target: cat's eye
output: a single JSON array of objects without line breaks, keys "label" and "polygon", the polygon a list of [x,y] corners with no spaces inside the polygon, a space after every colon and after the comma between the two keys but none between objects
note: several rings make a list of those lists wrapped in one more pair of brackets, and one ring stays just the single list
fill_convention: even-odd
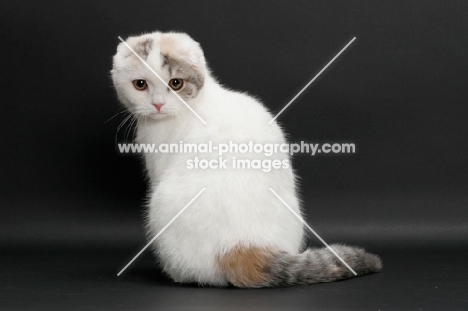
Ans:
[{"label": "cat's eye", "polygon": [[176,91],[181,89],[182,88],[184,84],[184,80],[175,78],[176,79],[171,79],[168,84],[172,89]]},{"label": "cat's eye", "polygon": [[142,91],[146,89],[147,87],[147,82],[145,80],[139,79],[138,80],[134,80],[133,83],[133,87],[134,85],[135,89]]}]

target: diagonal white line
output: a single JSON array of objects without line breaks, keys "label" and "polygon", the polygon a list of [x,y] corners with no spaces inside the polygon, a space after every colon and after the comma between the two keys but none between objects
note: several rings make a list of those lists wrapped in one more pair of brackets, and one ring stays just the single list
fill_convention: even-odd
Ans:
[{"label": "diagonal white line", "polygon": [[306,226],[323,244],[341,261],[356,277],[357,273],[337,254],[314,230],[293,210],[272,188],[269,188],[269,189],[288,209]]},{"label": "diagonal white line", "polygon": [[190,106],[173,90],[169,86],[147,63],[147,62],[140,57],[130,46],[127,42],[125,42],[119,35],[119,40],[126,45],[135,56],[158,78],[184,105],[204,124],[206,125],[207,124]]},{"label": "diagonal white line", "polygon": [[148,242],[146,246],[136,255],[134,257],[117,275],[118,276],[124,272],[143,252],[145,250],[175,221],[195,200],[207,189],[205,188],[203,188],[181,211],[157,234],[150,242]]},{"label": "diagonal white line", "polygon": [[284,112],[284,110],[288,108],[308,87],[332,64],[342,53],[345,50],[351,45],[356,38],[355,36],[334,58],[309,82],[309,83],[300,90],[298,94],[291,99],[285,106],[268,124],[270,124],[276,120],[280,114]]}]

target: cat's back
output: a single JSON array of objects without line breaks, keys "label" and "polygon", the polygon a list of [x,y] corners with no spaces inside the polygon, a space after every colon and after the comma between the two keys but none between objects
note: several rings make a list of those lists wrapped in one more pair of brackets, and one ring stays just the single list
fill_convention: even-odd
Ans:
[{"label": "cat's back", "polygon": [[256,98],[246,93],[230,90],[219,86],[211,91],[207,97],[205,102],[200,103],[199,108],[199,113],[206,121],[208,125],[202,125],[203,130],[212,140],[239,141],[274,142],[284,142],[283,134],[277,123],[267,124],[273,117],[263,104]]}]

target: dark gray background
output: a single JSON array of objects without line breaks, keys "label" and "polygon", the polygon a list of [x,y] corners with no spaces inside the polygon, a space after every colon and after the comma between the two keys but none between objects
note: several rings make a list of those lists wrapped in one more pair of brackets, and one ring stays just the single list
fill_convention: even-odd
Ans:
[{"label": "dark gray background", "polygon": [[[16,269],[6,265],[12,280],[29,268],[35,256],[52,251],[51,262],[59,264],[72,256],[89,277],[83,287],[92,286],[94,278],[104,273],[111,285],[123,288],[141,283],[137,273],[131,285],[112,277],[144,243],[141,217],[146,186],[139,157],[118,155],[114,140],[122,115],[104,122],[123,109],[118,103],[109,76],[112,56],[119,42],[117,38],[155,30],[177,30],[187,32],[202,45],[210,67],[222,83],[257,96],[276,114],[354,35],[358,39],[278,119],[294,141],[323,142],[354,142],[359,152],[353,155],[296,156],[293,163],[301,179],[300,189],[309,223],[328,241],[361,244],[376,252],[385,253],[397,263],[405,262],[406,256],[394,255],[404,248],[408,251],[423,246],[425,251],[438,253],[443,247],[466,254],[468,231],[467,158],[468,46],[468,4],[464,1],[372,1],[95,1],[10,1],[0,3],[0,17],[2,90],[1,95],[1,190],[0,244],[18,256],[12,263]],[[94,261],[93,250],[99,253],[103,246],[113,254],[103,253],[115,263],[94,274],[84,258]],[[454,257],[440,269],[452,269],[453,277],[441,276],[445,281],[453,280],[464,266]],[[466,300],[440,296],[442,303],[455,303],[452,308],[466,305]],[[396,300],[387,295],[375,307],[391,307]],[[147,255],[148,270],[143,275],[159,273]],[[40,292],[42,307],[52,302],[44,292]],[[117,308],[108,300],[94,306]],[[68,288],[51,281],[65,296]],[[69,305],[62,300],[56,300],[57,309]],[[26,288],[19,286],[20,291],[11,290],[13,297]],[[417,253],[423,264],[428,256]],[[432,307],[421,302],[413,307]],[[116,138],[124,140],[123,129]],[[459,294],[451,288],[444,293]],[[407,306],[408,296],[399,307]],[[56,298],[52,288],[46,292]],[[155,284],[170,284],[165,280]]]}]

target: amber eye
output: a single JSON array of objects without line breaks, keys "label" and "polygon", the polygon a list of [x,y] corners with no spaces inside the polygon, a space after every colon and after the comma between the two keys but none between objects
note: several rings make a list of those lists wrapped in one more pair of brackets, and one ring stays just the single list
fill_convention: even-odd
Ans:
[{"label": "amber eye", "polygon": [[181,79],[180,79],[174,78],[176,79],[171,79],[169,82],[169,86],[174,90],[176,91],[181,89],[183,87],[184,83],[185,82]]},{"label": "amber eye", "polygon": [[147,82],[145,80],[139,79],[138,80],[134,80],[133,82],[133,86],[138,90],[142,91],[146,89],[147,87]]}]

